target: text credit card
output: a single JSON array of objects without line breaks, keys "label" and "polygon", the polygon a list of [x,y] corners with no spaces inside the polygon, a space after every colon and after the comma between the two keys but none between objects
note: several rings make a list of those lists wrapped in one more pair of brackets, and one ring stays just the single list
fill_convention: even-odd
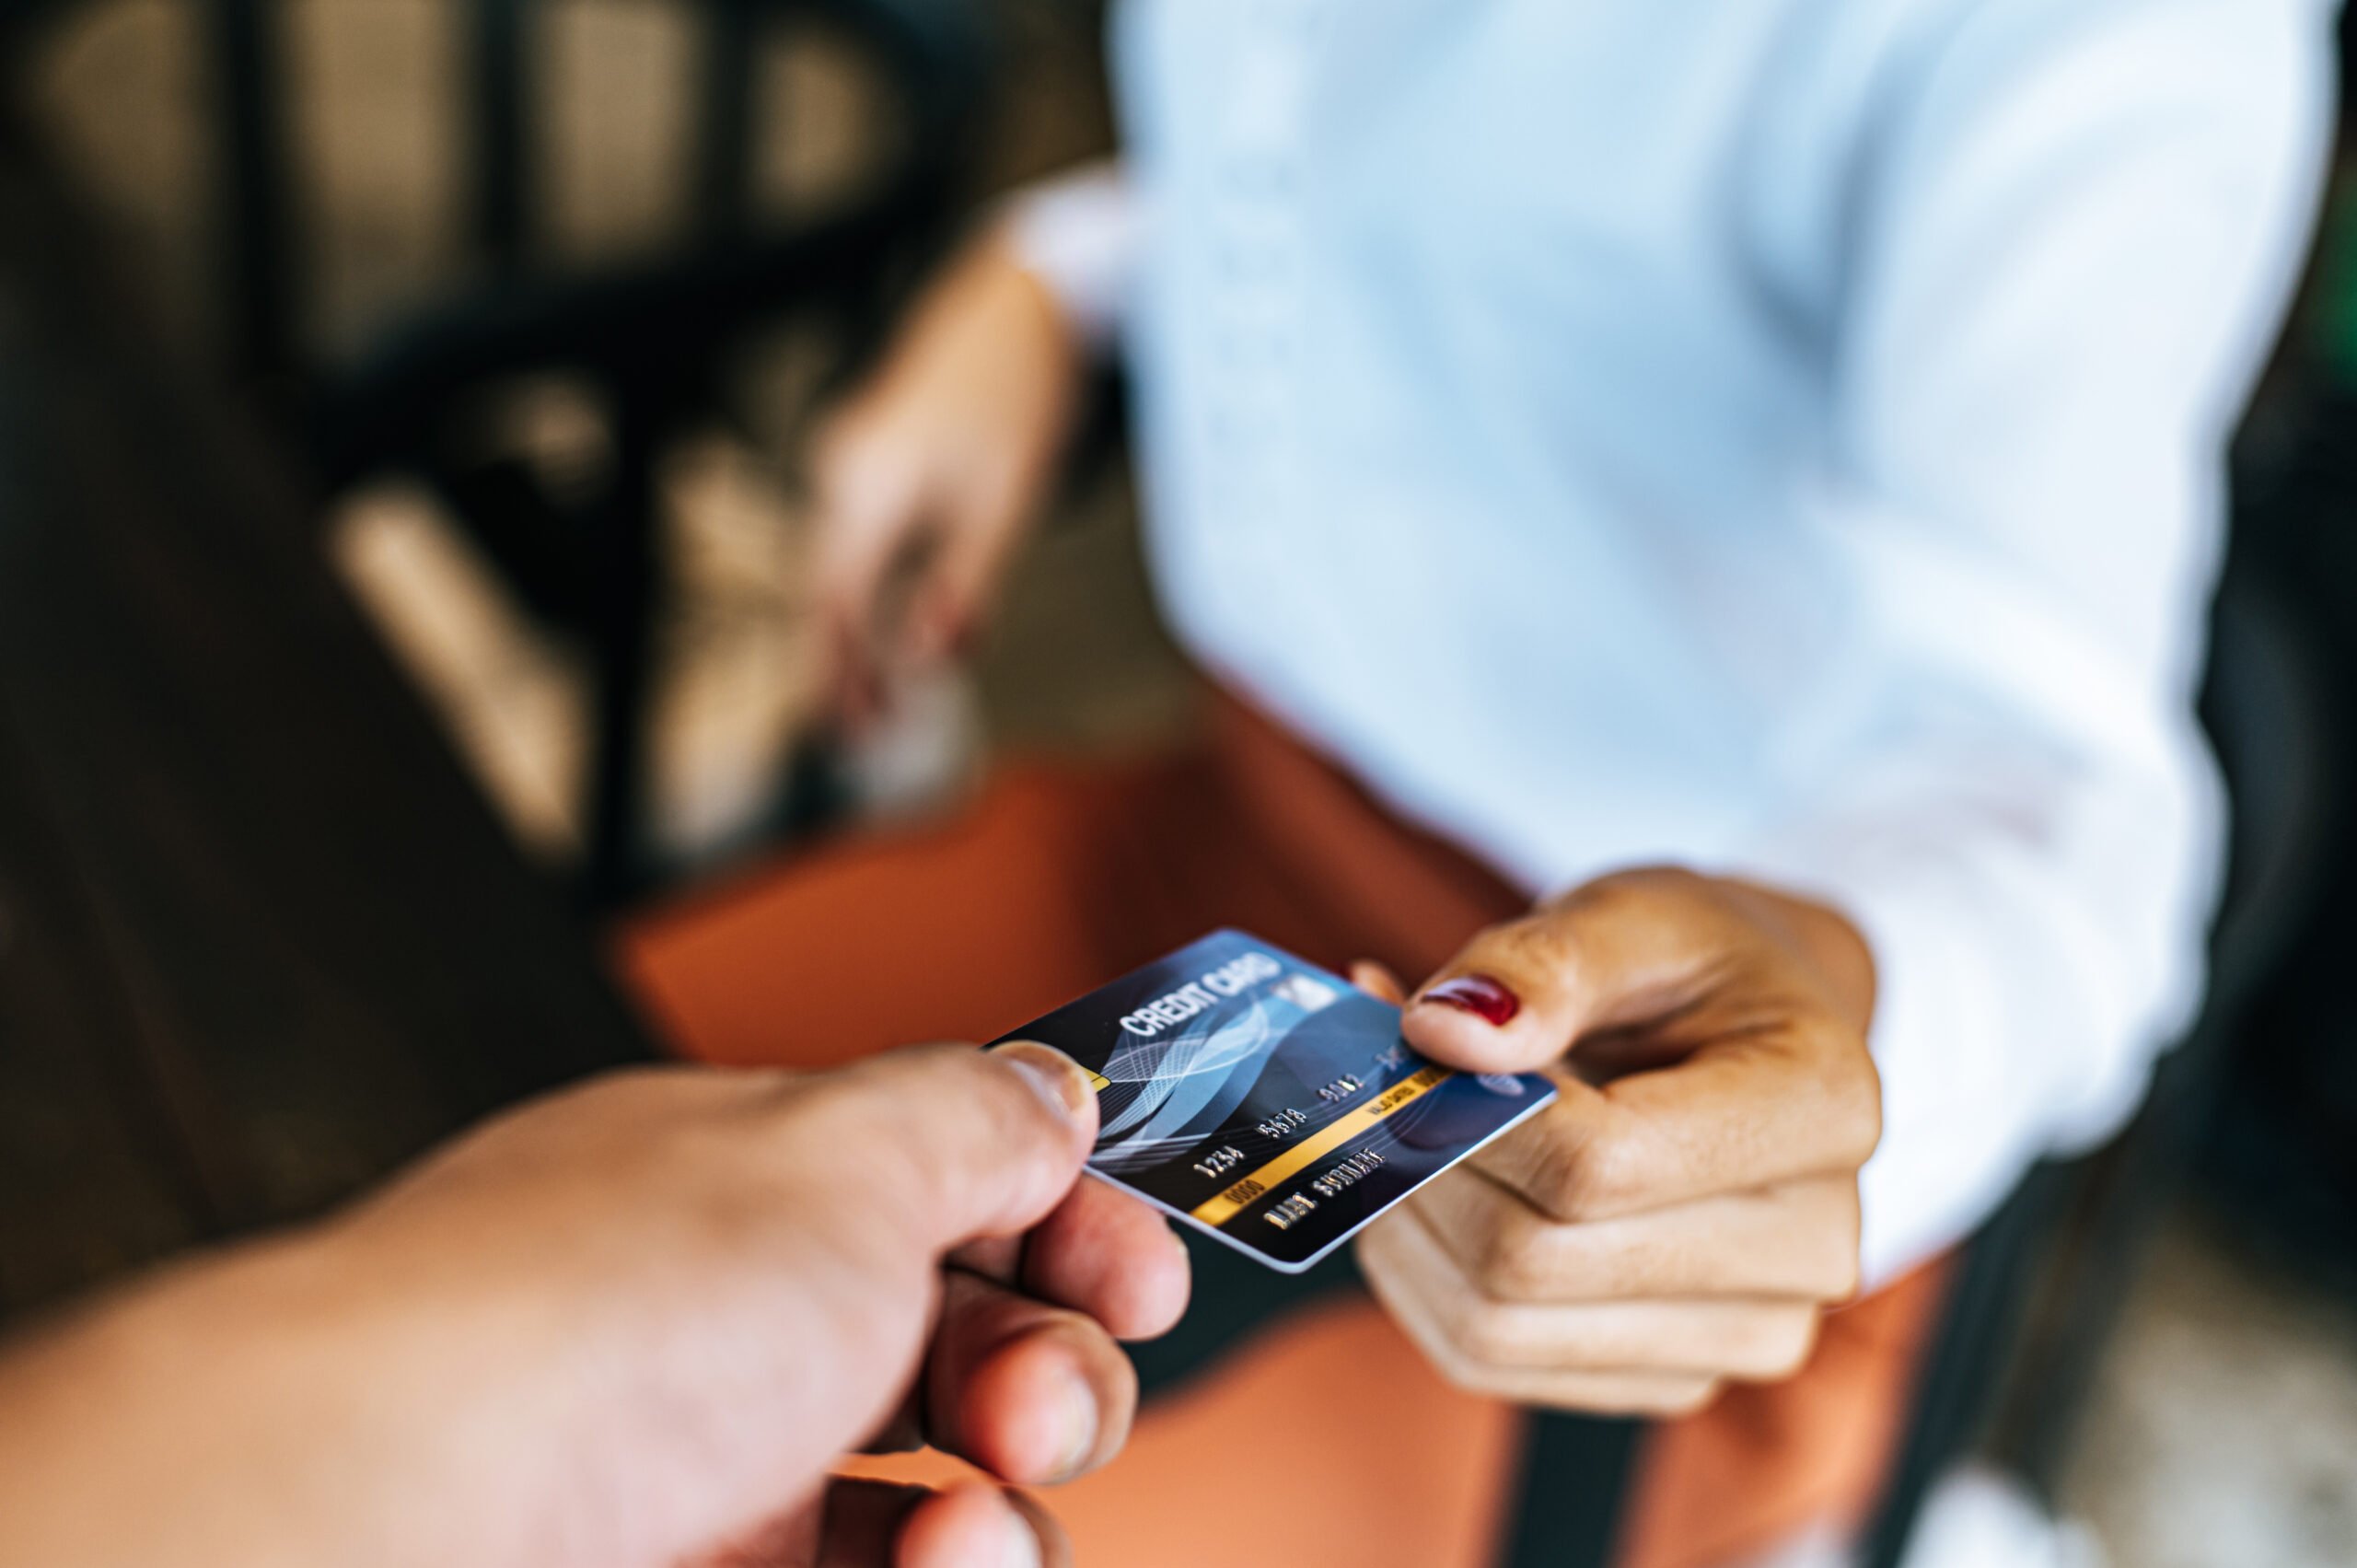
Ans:
[{"label": "text credit card", "polygon": [[1281,1272],[1305,1271],[1407,1194],[1555,1098],[1554,1087],[1540,1074],[1464,1074],[1423,1061],[1402,1042],[1398,1009],[1274,946],[1234,931],[1219,931],[1003,1037],[1039,1040],[1062,1051],[1097,1076],[1101,1126],[1090,1169]]}]

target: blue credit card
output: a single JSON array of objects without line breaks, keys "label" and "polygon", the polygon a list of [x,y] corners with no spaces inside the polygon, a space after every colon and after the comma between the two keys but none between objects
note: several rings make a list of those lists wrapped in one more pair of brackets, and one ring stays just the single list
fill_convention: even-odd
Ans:
[{"label": "blue credit card", "polygon": [[1041,1041],[1062,1051],[1097,1076],[1101,1124],[1090,1170],[1268,1265],[1290,1273],[1309,1268],[1391,1205],[1556,1098],[1541,1074],[1464,1074],[1421,1059],[1401,1040],[1399,1009],[1274,946],[1236,931],[1219,931],[1003,1037]]}]

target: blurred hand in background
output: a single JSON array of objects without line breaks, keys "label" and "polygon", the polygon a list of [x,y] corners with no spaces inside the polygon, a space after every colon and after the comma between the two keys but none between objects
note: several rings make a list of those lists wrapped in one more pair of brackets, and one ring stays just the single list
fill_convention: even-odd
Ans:
[{"label": "blurred hand in background", "polygon": [[920,298],[880,366],[825,424],[813,446],[816,592],[831,656],[830,688],[838,717],[856,731],[883,703],[889,671],[940,663],[965,646],[993,608],[1007,564],[1044,499],[1072,422],[1084,360],[1080,339],[1048,290],[1019,263],[1006,237],[993,229],[970,241]]},{"label": "blurred hand in background", "polygon": [[373,1199],[311,1229],[185,1266],[34,1338],[0,1362],[0,1561],[33,1562],[615,1564],[1050,1564],[1069,1558],[1054,1523],[1029,1499],[982,1481],[941,1493],[827,1476],[845,1450],[930,1440],[1006,1483],[1060,1481],[1105,1461],[1122,1443],[1136,1402],[1134,1375],[1113,1340],[1169,1328],[1187,1296],[1185,1250],[1145,1207],[1078,1176],[1097,1122],[1093,1091],[1070,1062],[1040,1046],[993,1053],[935,1048],[817,1076],[659,1068],[613,1076],[526,1107],[460,1140]]}]

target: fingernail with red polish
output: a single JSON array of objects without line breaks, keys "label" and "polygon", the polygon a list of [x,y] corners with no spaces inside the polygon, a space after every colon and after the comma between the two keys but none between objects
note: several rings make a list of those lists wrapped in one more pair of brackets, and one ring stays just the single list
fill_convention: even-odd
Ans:
[{"label": "fingernail with red polish", "polygon": [[1515,993],[1489,976],[1476,974],[1457,977],[1431,988],[1416,1000],[1420,1003],[1438,1003],[1476,1016],[1494,1027],[1504,1027],[1518,1014],[1521,1004]]}]

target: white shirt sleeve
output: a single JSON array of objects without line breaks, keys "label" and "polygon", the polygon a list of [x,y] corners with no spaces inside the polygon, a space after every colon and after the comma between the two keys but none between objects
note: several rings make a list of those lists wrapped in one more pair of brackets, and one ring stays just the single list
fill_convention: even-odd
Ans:
[{"label": "white shirt sleeve", "polygon": [[2206,604],[2220,550],[2224,447],[2297,273],[2328,138],[2330,8],[2309,0],[2165,0],[2094,7],[2001,2],[1972,8],[1868,139],[1832,373],[1838,389],[1818,523],[1850,564],[1854,608],[1901,656],[1877,658],[1791,748],[1787,807],[1740,869],[1821,893],[1857,919],[1876,952],[1880,991],[1872,1042],[1885,1082],[1885,1141],[1864,1176],[1866,1275],[1883,1281],[1970,1231],[2041,1154],[2096,1142],[2133,1110],[2158,1051],[2193,1014],[2220,855],[2222,801],[2192,715]]},{"label": "white shirt sleeve", "polygon": [[1139,202],[1116,161],[1091,164],[1026,187],[1007,199],[1003,215],[1004,230],[1018,260],[1061,305],[1086,343],[1099,350],[1109,348],[1120,333],[1142,242]]}]

